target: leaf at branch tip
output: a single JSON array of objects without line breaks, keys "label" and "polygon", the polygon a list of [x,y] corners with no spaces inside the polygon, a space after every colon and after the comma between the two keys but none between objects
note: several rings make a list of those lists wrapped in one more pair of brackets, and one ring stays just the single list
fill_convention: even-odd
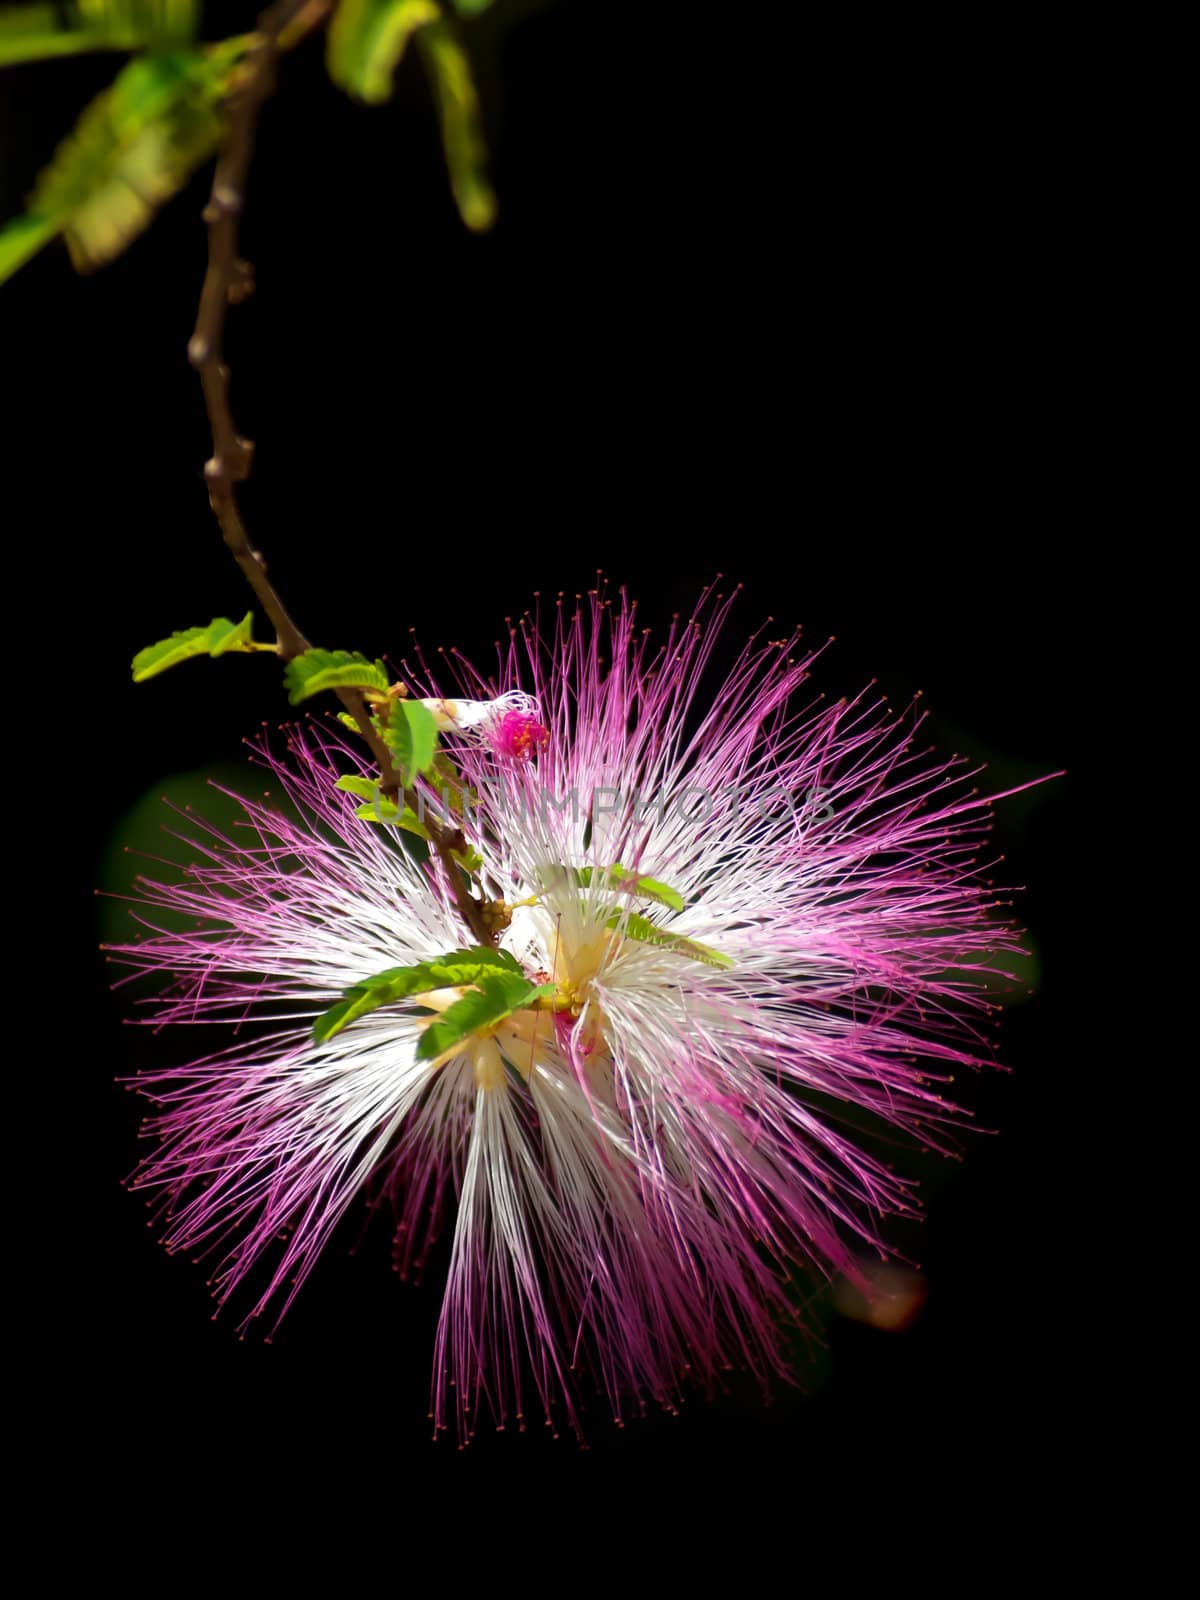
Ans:
[{"label": "leaf at branch tip", "polygon": [[608,918],[606,926],[634,940],[651,944],[685,957],[715,967],[728,969],[737,965],[732,958],[710,947],[680,935],[673,934],[637,914],[619,912]]},{"label": "leaf at branch tip", "polygon": [[417,44],[433,84],[438,103],[444,150],[454,197],[464,224],[475,231],[486,231],[496,219],[496,201],[487,173],[487,154],[479,102],[469,61],[450,28],[442,21],[423,28],[417,36]]},{"label": "leaf at branch tip", "polygon": [[516,980],[530,988],[516,960],[507,953],[481,947],[449,952],[430,961],[409,966],[389,968],[347,989],[340,1001],[316,1019],[313,1029],[314,1042],[322,1043],[333,1037],[358,1018],[384,1006],[405,999],[412,999],[436,989],[469,985],[490,974]]},{"label": "leaf at branch tip", "polygon": [[271,650],[275,647],[252,640],[253,613],[249,611],[237,624],[225,618],[216,618],[205,627],[197,627],[179,631],[169,637],[143,649],[134,658],[132,664],[133,682],[140,683],[185,660],[203,655],[216,657],[231,652],[251,653]]},{"label": "leaf at branch tip", "polygon": [[77,271],[89,271],[116,257],[150,222],[157,208],[184,186],[194,169],[215,152],[222,130],[221,100],[248,46],[249,36],[208,47],[141,57],[126,65],[111,86],[88,106],[36,184],[24,226],[14,234],[7,229],[0,257],[0,282],[33,253],[33,245],[62,232]]},{"label": "leaf at branch tip", "polygon": [[285,669],[285,681],[291,705],[298,705],[313,695],[328,689],[357,688],[385,691],[388,686],[388,673],[381,661],[372,662],[357,652],[338,650],[311,649],[289,660]]},{"label": "leaf at branch tip", "polygon": [[76,0],[76,4],[28,4],[13,6],[0,13],[0,66],[102,50],[165,49],[187,44],[194,36],[199,12],[196,0]]},{"label": "leaf at branch tip", "polygon": [[437,729],[432,713],[418,701],[402,698],[393,702],[384,732],[384,738],[406,786],[432,766],[437,746]]},{"label": "leaf at branch tip", "polygon": [[383,103],[392,97],[394,73],[414,32],[438,20],[441,14],[437,0],[341,0],[327,31],[326,64],[331,79],[346,92],[370,104]]},{"label": "leaf at branch tip", "polygon": [[439,1019],[426,1027],[416,1051],[418,1060],[433,1060],[449,1051],[470,1036],[497,1025],[518,1010],[530,1007],[537,999],[553,997],[556,985],[536,985],[519,973],[497,972],[478,979],[478,987],[469,991],[447,1009]]}]

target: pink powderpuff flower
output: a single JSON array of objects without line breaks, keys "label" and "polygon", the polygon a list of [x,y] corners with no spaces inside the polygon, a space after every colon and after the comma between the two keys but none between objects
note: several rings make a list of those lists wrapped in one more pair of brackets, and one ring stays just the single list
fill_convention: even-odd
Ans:
[{"label": "pink powderpuff flower", "polygon": [[399,1269],[416,1269],[444,1222],[454,1233],[432,1375],[435,1429],[523,1419],[531,1403],[578,1428],[583,1387],[601,1387],[619,1421],[629,1404],[674,1406],[684,1384],[713,1385],[732,1364],[767,1379],[787,1373],[782,1332],[795,1317],[795,1268],[853,1277],[862,1251],[885,1253],[883,1218],[916,1208],[911,1184],[855,1141],[840,1107],[944,1147],[957,1115],[944,1092],[955,1071],[978,1064],[985,972],[1013,939],[992,916],[996,897],[977,861],[990,810],[960,767],[917,748],[918,715],[898,719],[870,695],[831,705],[800,694],[814,657],[754,636],[709,698],[699,689],[731,600],[706,592],[695,618],[674,624],[659,646],[637,625],[636,604],[595,594],[544,627],[535,616],[512,628],[493,680],[452,657],[471,700],[449,700],[421,661],[409,681],[438,715],[447,749],[473,795],[461,822],[483,859],[477,882],[509,916],[498,944],[532,981],[553,985],[554,1003],[517,1011],[429,1061],[417,1055],[424,1029],[464,994],[461,985],[374,1010],[318,1044],[312,1022],[363,978],[469,945],[443,868],[369,820],[334,782],[360,759],[315,722],[293,728],[286,753],[259,752],[292,804],[244,799],[244,823],[227,835],[207,828],[200,860],[175,881],[141,880],[143,938],[117,953],[137,971],[170,974],[154,1022],[238,1024],[229,1045],[182,1068],[139,1075],[158,1142],[134,1179],[162,1207],[167,1248],[212,1255],[218,1301],[240,1294],[244,1320],[286,1312],[336,1225],[364,1190],[395,1204]]},{"label": "pink powderpuff flower", "polygon": [[493,699],[483,700],[426,698],[422,702],[432,713],[439,730],[469,733],[487,743],[496,754],[508,760],[529,760],[549,742],[549,732],[540,722],[537,702],[533,697],[518,690],[511,690]]}]

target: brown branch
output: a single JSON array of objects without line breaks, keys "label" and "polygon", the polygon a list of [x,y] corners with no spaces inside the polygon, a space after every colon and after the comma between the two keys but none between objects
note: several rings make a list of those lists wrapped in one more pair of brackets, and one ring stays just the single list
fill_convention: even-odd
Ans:
[{"label": "brown branch", "polygon": [[[306,0],[284,0],[263,13],[256,33],[225,102],[228,122],[218,155],[210,198],[202,216],[208,225],[208,260],[195,329],[188,345],[188,357],[199,374],[213,438],[213,455],[204,468],[210,502],[226,543],[276,631],[279,653],[286,661],[310,647],[267,578],[265,561],[250,543],[238,506],[235,485],[249,475],[254,446],[237,433],[229,401],[229,372],[223,357],[224,326],[229,303],[245,298],[253,282],[248,266],[237,257],[238,225],[260,108],[274,90],[281,35],[286,28],[293,34],[302,12],[313,13]],[[310,19],[312,27],[325,19],[331,7],[323,4]]]},{"label": "brown branch", "polygon": [[[249,477],[254,446],[236,430],[229,397],[229,370],[224,359],[224,329],[229,304],[242,301],[254,287],[251,267],[238,257],[238,228],[261,106],[275,89],[279,53],[294,46],[328,19],[335,0],[281,0],[261,15],[258,28],[226,100],[227,125],[217,159],[210,198],[202,215],[208,227],[208,263],[187,356],[199,374],[213,441],[213,453],[204,470],[211,505],[226,544],[275,630],[278,653],[285,662],[311,648],[268,577],[265,560],[251,543],[238,506],[236,485]],[[490,906],[472,896],[451,854],[467,843],[460,829],[447,829],[430,817],[426,822],[432,844],[448,876],[457,908],[475,940],[492,945],[497,935]],[[338,696],[378,760],[384,792],[404,795],[404,802],[416,809],[415,791],[406,788],[358,690],[338,690]]]}]

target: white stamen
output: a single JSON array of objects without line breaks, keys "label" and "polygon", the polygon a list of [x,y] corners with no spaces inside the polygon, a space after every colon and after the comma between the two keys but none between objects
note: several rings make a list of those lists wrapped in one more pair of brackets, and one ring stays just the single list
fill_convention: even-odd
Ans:
[{"label": "white stamen", "polygon": [[537,699],[521,691],[514,690],[506,693],[493,700],[449,699],[426,698],[419,702],[432,713],[440,731],[450,730],[464,732],[475,730],[511,711],[521,711],[535,717],[539,715]]}]

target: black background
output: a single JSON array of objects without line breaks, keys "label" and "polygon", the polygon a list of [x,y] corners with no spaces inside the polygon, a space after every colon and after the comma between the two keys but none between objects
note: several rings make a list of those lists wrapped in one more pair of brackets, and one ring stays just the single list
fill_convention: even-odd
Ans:
[{"label": "black background", "polygon": [[[388,108],[356,107],[327,85],[316,45],[285,62],[281,91],[263,115],[243,239],[259,288],[228,324],[236,416],[258,448],[245,516],[302,628],[322,644],[397,653],[416,624],[424,641],[487,657],[502,618],[542,592],[590,587],[597,567],[633,590],[651,622],[683,608],[716,570],[746,584],[734,635],[770,613],[836,642],[819,669],[820,686],[836,695],[875,677],[900,701],[921,689],[946,746],[993,757],[1006,781],[1069,767],[1035,802],[1001,805],[996,842],[1043,961],[1038,993],[1006,1018],[998,1073],[965,1090],[984,1126],[934,1191],[920,1251],[931,1298],[915,1329],[896,1336],[833,1320],[828,1374],[809,1398],[785,1393],[766,1411],[745,1391],[616,1433],[597,1415],[585,1458],[568,1442],[480,1438],[466,1456],[428,1442],[425,1416],[436,1285],[401,1289],[387,1271],[387,1240],[337,1240],[270,1347],[211,1320],[201,1271],[163,1255],[119,1179],[136,1160],[137,1105],[111,1085],[139,1048],[93,952],[94,1001],[72,990],[70,1023],[84,1044],[53,1059],[56,1117],[82,1153],[48,1177],[61,1225],[38,1228],[35,1247],[67,1309],[48,1318],[62,1347],[45,1399],[60,1447],[171,1503],[184,1476],[311,1485],[342,1462],[382,1484],[559,1485],[607,1460],[738,1477],[783,1463],[796,1486],[851,1470],[860,1507],[1001,1471],[1036,1428],[1040,1471],[1063,1444],[1053,1396],[1078,1314],[1074,1239],[1058,1180],[1078,1018],[1070,915],[1078,642],[1075,398],[1088,381],[1076,208],[1087,180],[1053,41],[876,20],[793,28],[758,5],[642,15],[584,2],[510,8],[475,26],[502,216],[491,236],[468,236],[451,209],[427,89],[412,62]],[[21,374],[7,472],[35,490],[15,537],[31,588],[79,610],[70,714],[92,754],[70,843],[72,919],[123,814],[167,775],[239,758],[239,739],[285,709],[270,662],[243,658],[196,666],[135,690],[126,662],[150,638],[248,603],[211,520],[200,475],[208,441],[198,386],[185,358],[205,256],[199,179],[116,264],[85,280],[52,248],[0,292],[6,367]],[[4,75],[8,213],[113,61],[93,57]]]}]

